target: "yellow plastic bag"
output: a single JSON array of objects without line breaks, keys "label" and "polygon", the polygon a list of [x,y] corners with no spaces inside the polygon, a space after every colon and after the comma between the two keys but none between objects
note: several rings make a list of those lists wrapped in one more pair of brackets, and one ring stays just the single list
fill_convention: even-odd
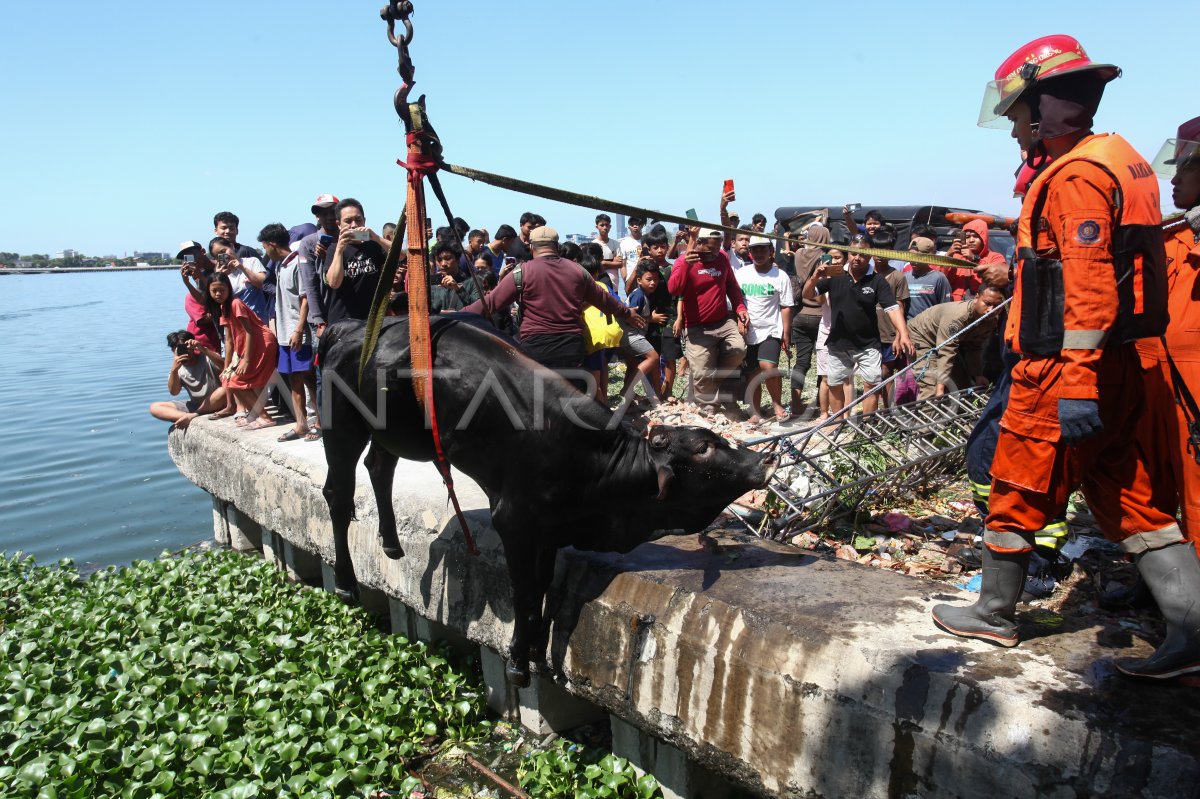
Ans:
[{"label": "yellow plastic bag", "polygon": [[611,322],[604,311],[593,306],[584,308],[583,319],[585,327],[585,353],[591,354],[600,350],[618,346],[621,340],[623,332],[614,317]]}]

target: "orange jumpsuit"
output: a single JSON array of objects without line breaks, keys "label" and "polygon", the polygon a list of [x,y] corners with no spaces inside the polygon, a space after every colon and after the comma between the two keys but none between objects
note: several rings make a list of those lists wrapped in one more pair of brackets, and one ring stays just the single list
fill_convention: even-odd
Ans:
[{"label": "orange jumpsuit", "polygon": [[[1012,369],[1012,387],[992,466],[993,482],[984,540],[994,551],[1022,552],[1032,548],[1033,536],[1063,510],[1073,489],[1080,486],[1104,534],[1132,554],[1183,540],[1172,510],[1155,494],[1145,456],[1135,444],[1135,430],[1142,403],[1140,365],[1132,340],[1160,332],[1165,319],[1166,293],[1157,179],[1144,159],[1120,136],[1106,134],[1087,137],[1041,172],[1026,194],[1018,229],[1018,265],[1006,334],[1007,343],[1023,357]],[[1057,405],[1060,398],[1097,400],[1104,431],[1073,447],[1062,441]]]},{"label": "orange jumpsuit", "polygon": [[[1159,339],[1143,339],[1136,344],[1142,363],[1147,411],[1139,421],[1138,439],[1148,456],[1156,490],[1162,493],[1161,501],[1172,507],[1181,506],[1183,532],[1200,553],[1200,466],[1188,449],[1187,422],[1181,407],[1176,403],[1173,388],[1174,380]],[[1185,225],[1181,230],[1165,234],[1169,296],[1169,322],[1165,335],[1171,356],[1187,387],[1200,403],[1200,244],[1191,229]]]}]

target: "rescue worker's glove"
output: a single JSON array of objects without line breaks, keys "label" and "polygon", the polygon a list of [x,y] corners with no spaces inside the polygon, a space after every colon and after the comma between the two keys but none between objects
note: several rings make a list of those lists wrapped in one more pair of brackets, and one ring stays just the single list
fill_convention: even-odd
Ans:
[{"label": "rescue worker's glove", "polygon": [[1059,399],[1057,407],[1062,439],[1073,447],[1086,439],[1099,433],[1104,429],[1100,416],[1098,402],[1094,400],[1066,399]]}]

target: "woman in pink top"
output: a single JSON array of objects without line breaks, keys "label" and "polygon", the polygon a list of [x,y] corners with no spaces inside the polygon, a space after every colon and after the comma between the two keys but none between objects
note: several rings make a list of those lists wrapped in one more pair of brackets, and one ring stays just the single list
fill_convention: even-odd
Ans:
[{"label": "woman in pink top", "polygon": [[[228,390],[233,404],[212,416],[219,418],[241,411],[244,415],[237,423],[250,431],[270,427],[276,424],[258,402],[262,390],[269,381],[278,361],[278,347],[275,335],[250,308],[233,295],[233,288],[227,275],[217,272],[212,277],[208,285],[209,300],[208,304],[209,312],[215,317],[219,316],[224,330],[225,346],[225,367],[221,374],[222,383]],[[249,419],[257,407],[257,418]]]}]

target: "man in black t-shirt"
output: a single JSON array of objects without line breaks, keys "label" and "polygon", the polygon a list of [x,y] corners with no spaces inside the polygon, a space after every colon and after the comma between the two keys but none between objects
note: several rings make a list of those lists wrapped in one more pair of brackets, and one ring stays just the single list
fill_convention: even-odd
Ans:
[{"label": "man in black t-shirt", "polygon": [[[881,347],[876,308],[881,308],[897,330],[893,348],[895,352],[910,356],[914,354],[903,313],[886,279],[875,272],[867,274],[871,257],[851,252],[848,272],[831,276],[827,274],[828,264],[821,263],[805,283],[803,293],[805,299],[814,300],[818,294],[827,294],[832,317],[831,329],[827,340],[828,356],[828,380],[831,413],[841,409],[847,402],[846,384],[850,382],[856,372],[863,378],[865,391],[869,391],[882,380]],[[878,408],[878,394],[863,400],[863,411],[868,414]]]},{"label": "man in black t-shirt", "polygon": [[345,198],[336,205],[339,233],[335,248],[325,273],[325,280],[331,290],[331,301],[326,310],[326,322],[330,324],[345,318],[365,320],[369,315],[383,265],[391,244],[366,226],[362,205],[354,198]]}]

